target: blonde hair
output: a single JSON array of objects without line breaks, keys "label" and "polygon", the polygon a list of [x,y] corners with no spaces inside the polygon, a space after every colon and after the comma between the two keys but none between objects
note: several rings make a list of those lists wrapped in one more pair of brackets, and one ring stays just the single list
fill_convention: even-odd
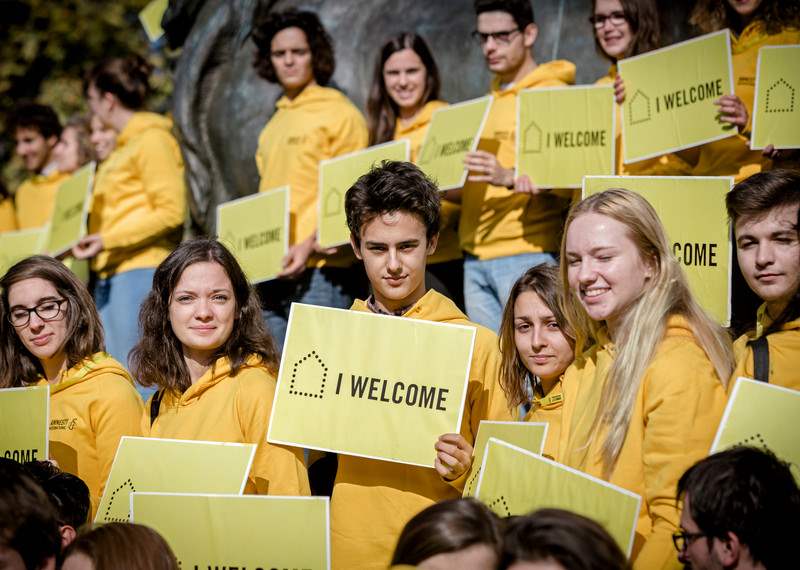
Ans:
[{"label": "blonde hair", "polygon": [[632,303],[621,318],[615,337],[616,355],[609,371],[600,401],[604,402],[603,409],[597,412],[591,432],[595,433],[602,427],[609,429],[601,451],[605,475],[610,474],[617,460],[629,426],[635,398],[641,382],[665,333],[668,318],[676,313],[686,318],[697,341],[710,360],[721,383],[725,386],[733,368],[732,341],[725,331],[704,312],[691,293],[680,265],[672,254],[665,231],[653,207],[640,195],[625,189],[614,188],[591,196],[574,205],[568,214],[561,246],[561,275],[564,285],[564,310],[576,336],[576,361],[580,363],[591,340],[603,326],[589,317],[574,292],[569,290],[567,275],[566,240],[570,225],[578,216],[588,213],[601,214],[624,224],[642,259],[652,265],[654,273],[637,300]]}]

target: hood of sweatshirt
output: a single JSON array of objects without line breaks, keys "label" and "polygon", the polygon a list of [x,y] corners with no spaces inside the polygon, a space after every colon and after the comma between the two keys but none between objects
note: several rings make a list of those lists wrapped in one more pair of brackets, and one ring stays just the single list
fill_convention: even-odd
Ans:
[{"label": "hood of sweatshirt", "polygon": [[[186,405],[198,399],[206,392],[218,384],[232,375],[232,369],[230,361],[227,357],[222,357],[217,360],[212,367],[203,374],[197,381],[178,397],[174,395],[171,396],[178,401],[179,405]],[[264,367],[260,357],[255,355],[249,355],[238,371],[240,374],[244,369],[253,368]]]},{"label": "hood of sweatshirt", "polygon": [[[408,318],[412,318],[443,323],[465,324],[468,320],[467,316],[462,312],[458,308],[453,301],[430,288],[426,294],[407,310],[402,316]],[[365,301],[357,299],[350,309],[365,312],[370,312],[370,311]]]},{"label": "hood of sweatshirt", "polygon": [[285,94],[277,101],[276,108],[280,110],[285,110],[302,108],[313,109],[316,107],[328,107],[332,101],[348,101],[343,93],[334,88],[321,86],[316,84],[305,87],[294,99],[289,99]]},{"label": "hood of sweatshirt", "polygon": [[548,86],[569,85],[574,84],[576,68],[575,64],[566,60],[555,60],[538,65],[535,69],[518,81],[502,90],[499,78],[495,77],[492,82],[492,93],[495,97],[510,94],[517,95],[521,90],[541,86]]},{"label": "hood of sweatshirt", "polygon": [[119,134],[116,143],[117,147],[122,147],[128,142],[134,139],[144,132],[153,129],[159,129],[171,134],[173,124],[171,119],[162,115],[150,112],[135,112]]},{"label": "hood of sweatshirt", "polygon": [[396,121],[395,134],[395,138],[401,138],[405,136],[409,133],[428,124],[432,117],[433,113],[437,110],[448,106],[448,102],[437,100],[432,100],[424,105],[410,123],[403,125],[399,117]]},{"label": "hood of sweatshirt", "polygon": [[[134,385],[133,381],[129,373],[120,363],[105,352],[98,352],[69,369],[62,374],[60,381],[56,384],[50,386],[51,394],[70,389],[74,386],[81,384],[101,375],[108,374],[114,374],[123,378]],[[47,380],[39,380],[39,384],[46,384]]]}]

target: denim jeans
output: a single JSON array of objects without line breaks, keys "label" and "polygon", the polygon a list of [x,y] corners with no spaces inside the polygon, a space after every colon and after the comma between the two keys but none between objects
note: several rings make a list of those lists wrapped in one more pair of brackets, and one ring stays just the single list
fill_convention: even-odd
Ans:
[{"label": "denim jeans", "polygon": [[469,319],[498,333],[501,322],[503,310],[511,289],[518,278],[531,267],[544,263],[556,264],[554,253],[527,253],[483,260],[465,253],[464,266],[464,289],[465,303]]},{"label": "denim jeans", "polygon": [[[127,368],[128,353],[138,341],[139,335],[138,319],[140,306],[152,287],[154,268],[144,268],[131,270],[114,275],[106,279],[98,279],[94,288],[94,298],[104,327],[107,352]],[[145,400],[154,392],[156,388],[145,388],[137,384],[136,388]]]}]

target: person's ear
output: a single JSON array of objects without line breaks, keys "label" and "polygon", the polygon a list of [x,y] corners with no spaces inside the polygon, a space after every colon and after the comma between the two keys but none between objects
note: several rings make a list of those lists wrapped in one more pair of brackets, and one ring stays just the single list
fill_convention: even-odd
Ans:
[{"label": "person's ear", "polygon": [[48,148],[52,151],[59,141],[59,137],[55,135],[51,135],[51,136],[45,139],[46,144]]},{"label": "person's ear", "polygon": [[58,528],[61,535],[61,547],[62,551],[68,547],[75,539],[77,535],[76,529],[70,525],[62,525]]},{"label": "person's ear", "polygon": [[523,41],[526,48],[531,48],[534,44],[538,36],[538,27],[535,23],[531,23],[526,26],[522,32],[523,34]]},{"label": "person's ear", "polygon": [[713,549],[719,562],[725,568],[729,568],[736,567],[741,559],[744,547],[739,540],[735,533],[728,531],[724,539],[716,538],[713,539]]},{"label": "person's ear", "polygon": [[427,248],[427,255],[429,256],[433,254],[436,250],[438,243],[439,234],[437,233],[428,241]]},{"label": "person's ear", "polygon": [[356,241],[355,237],[351,232],[350,239],[350,244],[352,248],[357,259],[362,260],[363,262],[363,258],[361,254],[360,248]]}]

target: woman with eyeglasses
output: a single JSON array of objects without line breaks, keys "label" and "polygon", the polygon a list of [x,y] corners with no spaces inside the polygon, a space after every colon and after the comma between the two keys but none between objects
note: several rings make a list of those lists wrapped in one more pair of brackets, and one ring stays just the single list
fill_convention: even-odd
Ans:
[{"label": "woman with eyeglasses", "polygon": [[18,262],[0,279],[0,388],[40,385],[50,385],[50,454],[62,470],[80,477],[89,487],[93,510],[97,508],[120,438],[124,435],[139,436],[143,406],[132,380],[122,365],[104,352],[104,333],[95,305],[87,288],[60,261],[44,256],[34,256]]}]

